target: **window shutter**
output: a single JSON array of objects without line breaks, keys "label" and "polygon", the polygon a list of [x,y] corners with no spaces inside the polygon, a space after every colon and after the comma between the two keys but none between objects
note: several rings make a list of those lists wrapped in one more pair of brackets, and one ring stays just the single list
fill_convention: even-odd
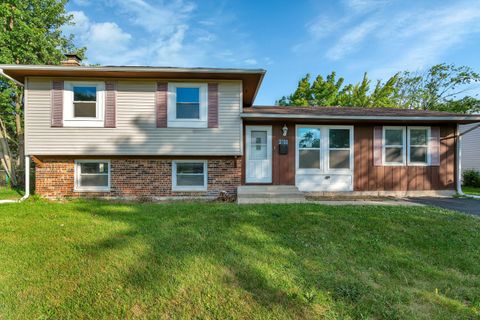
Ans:
[{"label": "window shutter", "polygon": [[440,127],[431,127],[431,132],[429,144],[429,148],[431,163],[429,163],[433,166],[439,166],[440,164]]},{"label": "window shutter", "polygon": [[209,83],[208,86],[208,128],[218,128],[218,84],[216,83]]},{"label": "window shutter", "polygon": [[115,128],[116,126],[116,83],[117,82],[109,81],[105,83],[105,120],[104,127],[107,128]]},{"label": "window shutter", "polygon": [[382,134],[383,136],[382,127],[380,126],[375,126],[374,129],[373,145],[374,165],[377,166],[381,166],[382,164]]},{"label": "window shutter", "polygon": [[166,82],[158,82],[157,85],[155,94],[155,98],[156,102],[155,101],[156,109],[156,118],[157,128],[166,128],[167,126],[167,94],[168,86]]},{"label": "window shutter", "polygon": [[51,127],[63,127],[63,98],[64,82],[57,80],[52,81],[51,98]]}]

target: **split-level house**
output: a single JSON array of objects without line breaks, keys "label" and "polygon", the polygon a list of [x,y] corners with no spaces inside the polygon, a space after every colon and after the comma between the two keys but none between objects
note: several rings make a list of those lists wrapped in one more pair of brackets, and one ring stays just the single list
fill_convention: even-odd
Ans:
[{"label": "split-level house", "polygon": [[35,163],[35,192],[46,198],[85,196],[129,198],[140,197],[159,199],[175,197],[217,197],[223,192],[253,197],[255,193],[263,198],[276,193],[285,198],[291,193],[385,195],[453,194],[458,176],[458,124],[480,122],[480,116],[425,111],[379,108],[254,106],[254,101],[265,73],[262,69],[162,68],[154,67],[99,67],[81,66],[74,56],[65,64],[60,66],[44,65],[2,65],[2,73],[25,85],[25,147],[27,160]]}]

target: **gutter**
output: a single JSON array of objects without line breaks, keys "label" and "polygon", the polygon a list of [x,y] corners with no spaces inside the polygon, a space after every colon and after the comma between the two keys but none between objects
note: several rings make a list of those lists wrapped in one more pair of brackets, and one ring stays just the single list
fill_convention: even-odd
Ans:
[{"label": "gutter", "polygon": [[3,76],[8,79],[12,81],[17,85],[21,87],[24,87],[24,84],[17,80],[4,73],[4,71],[1,67],[0,70],[0,75]]},{"label": "gutter", "polygon": [[241,113],[241,118],[246,119],[270,118],[273,119],[296,119],[329,120],[371,120],[382,121],[386,120],[419,121],[467,121],[480,122],[480,116],[407,116],[361,116],[339,115],[322,115],[288,114],[260,113]]},{"label": "gutter", "polygon": [[[30,195],[30,156],[25,156],[25,173],[24,171],[25,177],[25,191],[24,196],[20,199],[16,201],[16,202],[22,202],[27,199]],[[25,85],[17,80],[4,73],[3,69],[0,68],[0,75],[14,82],[16,85],[21,87],[25,87]],[[1,203],[15,202],[15,201],[10,201],[6,202],[7,201]]]}]

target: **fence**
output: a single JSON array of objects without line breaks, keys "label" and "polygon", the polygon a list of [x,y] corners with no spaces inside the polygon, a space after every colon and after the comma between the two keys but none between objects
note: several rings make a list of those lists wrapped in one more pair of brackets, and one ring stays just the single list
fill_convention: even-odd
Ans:
[{"label": "fence", "polygon": [[[0,170],[0,187],[4,187],[11,186],[11,182],[5,170],[1,169]],[[24,174],[24,170],[18,170],[16,171],[17,181],[17,187],[23,188],[25,184]],[[32,189],[35,183],[34,179],[35,177],[35,172],[33,168],[30,171],[30,185]]]}]

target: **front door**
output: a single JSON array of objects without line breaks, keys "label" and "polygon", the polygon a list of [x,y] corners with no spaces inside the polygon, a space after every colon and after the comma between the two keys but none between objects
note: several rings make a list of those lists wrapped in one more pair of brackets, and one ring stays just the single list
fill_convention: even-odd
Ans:
[{"label": "front door", "polygon": [[272,126],[246,126],[246,183],[272,183]]}]

